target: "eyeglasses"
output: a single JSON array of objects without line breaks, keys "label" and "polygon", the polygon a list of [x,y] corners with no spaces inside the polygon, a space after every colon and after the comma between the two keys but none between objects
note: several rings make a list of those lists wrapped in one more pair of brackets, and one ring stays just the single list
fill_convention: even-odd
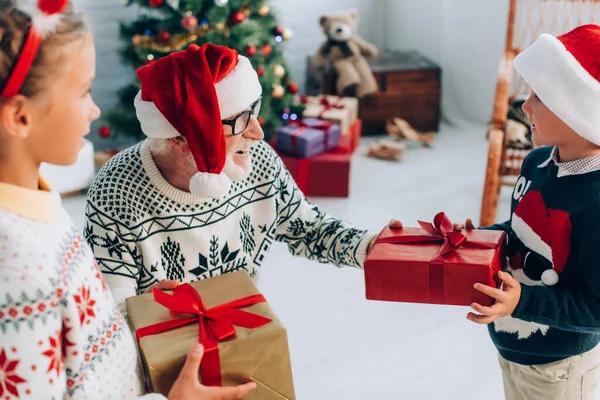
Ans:
[{"label": "eyeglasses", "polygon": [[260,112],[262,97],[261,97],[252,104],[250,109],[242,112],[232,119],[228,120],[222,120],[222,124],[225,125],[231,126],[233,135],[239,135],[243,133],[246,129],[250,121],[252,115],[257,118]]}]

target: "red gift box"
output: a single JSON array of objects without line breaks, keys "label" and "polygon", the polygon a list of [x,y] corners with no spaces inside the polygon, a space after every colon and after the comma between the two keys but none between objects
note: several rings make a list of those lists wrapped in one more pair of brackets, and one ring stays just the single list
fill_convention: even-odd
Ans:
[{"label": "red gift box", "polygon": [[348,153],[343,153],[329,152],[310,158],[296,158],[280,154],[281,159],[305,196],[324,197],[339,197],[346,198],[349,196],[350,164],[352,154]]},{"label": "red gift box", "polygon": [[361,137],[362,127],[362,120],[356,119],[350,126],[348,133],[345,135],[340,136],[339,143],[335,149],[331,149],[333,153],[353,153],[359,145]]},{"label": "red gift box", "polygon": [[464,230],[457,232],[452,230],[452,223],[442,212],[435,216],[434,224],[419,221],[421,228],[407,228],[398,229],[384,228],[364,263],[366,298],[372,300],[469,306],[474,302],[488,306],[493,304],[492,298],[476,290],[473,285],[477,282],[494,287],[498,286],[497,272],[504,269],[506,240],[504,231],[478,230]]}]

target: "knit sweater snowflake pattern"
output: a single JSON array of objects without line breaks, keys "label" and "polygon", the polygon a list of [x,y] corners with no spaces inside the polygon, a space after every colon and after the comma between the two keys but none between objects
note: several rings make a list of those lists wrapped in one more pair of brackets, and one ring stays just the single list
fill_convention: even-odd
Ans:
[{"label": "knit sweater snowflake pattern", "polygon": [[145,141],[113,157],[100,171],[88,193],[85,235],[111,288],[118,303],[122,305],[125,298],[141,292],[163,279],[169,279],[187,282],[203,279],[238,270],[244,270],[254,277],[274,241],[286,242],[292,254],[321,262],[344,266],[362,267],[368,246],[374,235],[353,227],[348,223],[331,217],[306,200],[280,159],[268,144],[261,142],[251,149],[253,169],[247,179],[234,181],[228,195],[221,199],[199,199],[170,185],[161,174],[152,157],[149,142]]},{"label": "knit sweater snowflake pattern", "polygon": [[[139,364],[134,340],[124,319],[118,311],[115,303],[89,248],[80,233],[73,226],[56,193],[45,191],[34,191],[0,183],[0,399],[131,399],[139,396],[143,389],[138,371]],[[143,398],[164,398],[158,395],[150,395]]]},{"label": "knit sweater snowflake pattern", "polygon": [[493,341],[503,357],[510,361],[526,365],[547,364],[589,351],[600,343],[600,191],[600,155],[565,163],[558,163],[557,151],[547,147],[533,150],[525,160],[513,192],[511,218],[506,223],[494,225],[484,229],[501,229],[507,232],[507,254],[509,258],[509,272],[521,283],[522,291],[520,300],[513,314],[499,319],[488,326]]}]

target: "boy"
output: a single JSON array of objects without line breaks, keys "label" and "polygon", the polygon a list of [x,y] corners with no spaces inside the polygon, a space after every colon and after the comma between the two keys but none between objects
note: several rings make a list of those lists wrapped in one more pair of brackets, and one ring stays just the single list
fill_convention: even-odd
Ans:
[{"label": "boy", "polygon": [[[533,92],[523,107],[532,123],[532,138],[535,144],[542,147],[531,152],[525,160],[513,192],[510,221],[484,228],[507,231],[509,264],[508,271],[499,274],[504,286],[500,289],[475,284],[476,288],[494,298],[497,302],[489,308],[473,303],[472,308],[479,314],[469,313],[467,318],[475,323],[488,324],[490,335],[500,354],[506,399],[594,399],[600,372],[600,258],[600,26],[584,25],[558,37],[545,34],[534,44],[515,58],[514,65]],[[469,219],[465,228],[474,228]]]}]

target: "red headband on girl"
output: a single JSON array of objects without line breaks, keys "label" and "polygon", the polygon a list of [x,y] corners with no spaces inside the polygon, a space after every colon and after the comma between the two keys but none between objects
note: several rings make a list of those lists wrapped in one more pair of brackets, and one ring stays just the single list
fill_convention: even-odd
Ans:
[{"label": "red headband on girl", "polygon": [[32,22],[22,47],[21,51],[1,93],[1,97],[11,97],[17,95],[26,79],[40,47],[43,38],[54,30],[60,20],[60,15],[64,10],[68,4],[68,0],[16,0],[18,4],[14,7],[25,13],[31,17]]}]

